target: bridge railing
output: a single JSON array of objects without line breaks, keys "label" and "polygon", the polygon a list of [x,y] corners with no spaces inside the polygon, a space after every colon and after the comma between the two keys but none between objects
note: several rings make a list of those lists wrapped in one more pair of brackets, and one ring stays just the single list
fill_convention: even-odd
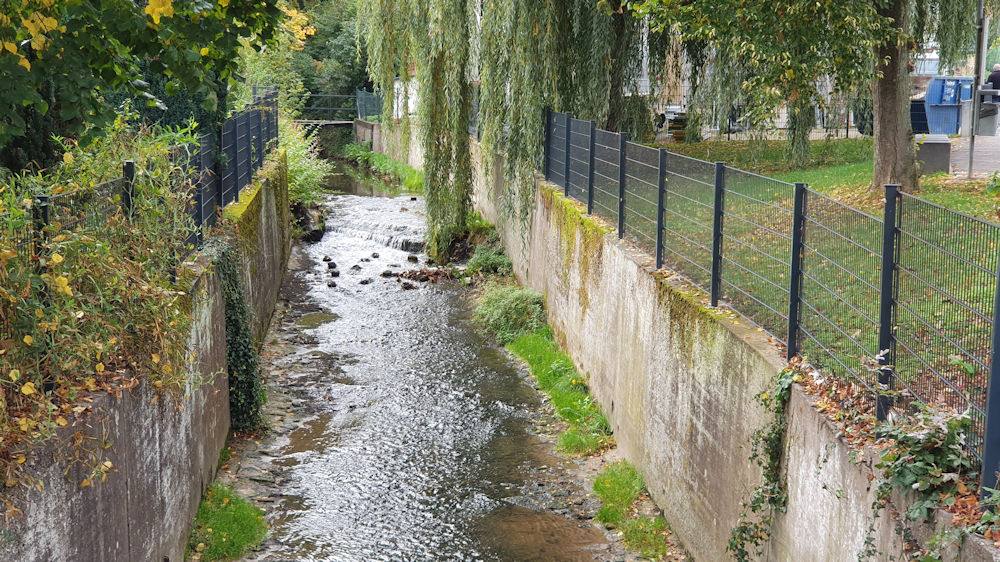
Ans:
[{"label": "bridge railing", "polygon": [[298,120],[307,121],[322,121],[326,122],[337,121],[353,121],[357,115],[358,111],[355,95],[341,95],[311,94],[305,97],[305,103]]}]

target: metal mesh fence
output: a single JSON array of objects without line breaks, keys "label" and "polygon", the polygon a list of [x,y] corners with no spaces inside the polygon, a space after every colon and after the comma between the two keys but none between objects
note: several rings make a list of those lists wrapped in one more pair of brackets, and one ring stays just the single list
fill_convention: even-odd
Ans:
[{"label": "metal mesh fence", "polygon": [[724,298],[745,317],[783,342],[787,337],[790,264],[794,185],[726,166],[724,170],[725,201],[724,206],[722,289]]},{"label": "metal mesh fence", "polygon": [[833,374],[858,382],[871,392],[876,388],[877,375],[869,361],[879,353],[878,345],[882,228],[881,220],[811,190],[807,192],[802,249],[802,277],[800,330],[802,335],[801,354],[813,364]]},{"label": "metal mesh fence", "polygon": [[970,446],[978,455],[982,452],[986,394],[989,379],[991,342],[1000,230],[997,226],[950,210],[906,194],[900,194],[897,250],[896,351],[893,391],[899,391],[895,406],[902,407],[913,400],[970,412],[973,422],[973,433]]},{"label": "metal mesh fence", "polygon": [[378,120],[383,108],[383,100],[381,96],[377,94],[363,90],[356,90],[357,117],[362,119],[373,120]]},{"label": "metal mesh fence", "polygon": [[594,161],[593,209],[595,213],[609,220],[617,221],[618,215],[619,183],[620,135],[601,130],[595,130]]},{"label": "metal mesh fence", "polygon": [[549,132],[548,136],[547,168],[549,180],[560,185],[565,185],[567,156],[566,144],[568,132],[568,113],[550,113],[548,128]]},{"label": "metal mesh fence", "polygon": [[634,143],[626,143],[625,172],[625,228],[623,235],[630,238],[642,247],[651,252],[655,252],[657,236],[657,230],[659,150]]},{"label": "metal mesh fence", "polygon": [[668,152],[665,177],[666,193],[664,211],[664,231],[663,258],[666,265],[689,280],[693,284],[706,292],[710,291],[712,258],[715,164]]}]

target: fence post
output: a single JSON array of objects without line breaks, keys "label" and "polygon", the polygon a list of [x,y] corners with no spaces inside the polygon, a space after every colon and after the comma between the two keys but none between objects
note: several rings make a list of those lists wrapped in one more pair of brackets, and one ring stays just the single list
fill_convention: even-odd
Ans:
[{"label": "fence post", "polygon": [[566,136],[565,143],[565,150],[564,185],[564,194],[569,197],[571,160],[570,156],[571,146],[571,115],[567,110],[565,120],[565,132]]},{"label": "fence post", "polygon": [[127,219],[131,221],[133,213],[135,173],[134,160],[125,160],[123,166],[123,176],[125,180],[125,188],[122,194],[122,205]]},{"label": "fence post", "polygon": [[625,217],[626,203],[625,199],[626,193],[626,158],[627,134],[623,132],[619,134],[619,176],[618,180],[619,186],[618,217],[618,239],[624,238],[626,223]]},{"label": "fence post", "polygon": [[[878,378],[880,389],[888,389],[892,383],[892,372],[894,360],[892,327],[894,312],[894,297],[897,230],[898,216],[897,210],[898,194],[898,184],[885,184],[885,203],[883,221],[883,238],[881,262],[879,330],[878,358],[880,367]],[[880,421],[885,420],[892,401],[885,393],[880,392],[876,401],[876,418]]]},{"label": "fence post", "polygon": [[658,170],[657,189],[658,193],[655,247],[655,268],[660,269],[663,265],[664,241],[664,215],[666,191],[666,185],[667,153],[666,149],[660,148],[658,152]]},{"label": "fence post", "polygon": [[201,243],[204,239],[204,226],[205,222],[204,205],[204,187],[200,179],[195,185],[196,194],[195,198],[197,207],[197,240]]},{"label": "fence post", "polygon": [[45,195],[37,195],[32,207],[33,229],[35,237],[35,248],[34,255],[38,256],[38,248],[44,236],[44,227],[48,226],[50,222],[49,207],[50,196]]},{"label": "fence post", "polygon": [[550,180],[550,164],[549,160],[550,156],[550,148],[552,140],[551,129],[551,110],[549,107],[545,107],[544,112],[544,123],[543,146],[543,175],[546,180]]},{"label": "fence post", "polygon": [[800,314],[801,290],[802,271],[801,264],[803,249],[803,236],[806,199],[806,183],[797,182],[794,187],[793,218],[790,265],[790,280],[787,334],[786,359],[790,360],[799,353],[798,337]]},{"label": "fence post", "polygon": [[240,145],[239,126],[241,118],[239,114],[232,117],[233,123],[232,129],[233,141],[233,156],[231,164],[232,165],[233,201],[239,202],[239,194],[241,186],[239,158],[240,152]]},{"label": "fence post", "polygon": [[722,248],[722,242],[724,207],[725,177],[725,164],[721,162],[715,162],[715,183],[713,213],[713,236],[712,259],[710,294],[710,304],[714,307],[718,305],[721,290]]},{"label": "fence post", "polygon": [[596,122],[592,120],[590,123],[589,144],[588,184],[587,203],[587,213],[592,215],[593,211],[595,172],[595,150]]},{"label": "fence post", "polygon": [[1000,467],[1000,377],[1000,330],[1000,265],[998,265],[993,310],[989,377],[987,385],[983,439],[982,466],[980,496],[986,497],[986,488],[995,489],[997,484],[997,471]]}]

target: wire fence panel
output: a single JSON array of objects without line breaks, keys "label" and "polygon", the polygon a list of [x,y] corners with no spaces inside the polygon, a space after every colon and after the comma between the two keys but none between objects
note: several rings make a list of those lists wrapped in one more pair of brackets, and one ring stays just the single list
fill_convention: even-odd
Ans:
[{"label": "wire fence panel", "polygon": [[363,90],[356,90],[357,117],[361,119],[372,120],[376,121],[380,118],[384,104],[382,96],[374,93]]},{"label": "wire fence panel", "polygon": [[222,140],[221,152],[224,158],[225,165],[223,169],[221,181],[222,181],[223,207],[235,198],[237,183],[236,152],[236,119],[229,119],[224,123],[221,134]]},{"label": "wire fence panel", "polygon": [[586,204],[588,195],[590,170],[590,131],[591,125],[589,121],[570,119],[570,169],[568,195],[581,203]]},{"label": "wire fence panel", "polygon": [[567,132],[566,121],[567,113],[562,113],[552,112],[550,115],[550,127],[548,157],[548,180],[560,186],[565,186],[565,171],[567,154],[565,145]]},{"label": "wire fence panel", "polygon": [[708,293],[711,282],[715,166],[711,163],[668,152],[666,166],[666,191],[664,211],[664,262],[666,266],[681,274],[697,287]]},{"label": "wire fence panel", "polygon": [[659,150],[634,143],[626,143],[625,174],[625,234],[644,248],[651,252],[655,252],[658,202],[658,188]]},{"label": "wire fence panel", "polygon": [[86,191],[77,191],[51,196],[48,203],[48,218],[50,223],[56,225],[58,229],[70,231],[81,229],[92,230],[102,227],[114,216],[119,214],[122,194],[126,184],[125,178],[116,178],[97,185]]},{"label": "wire fence panel", "polygon": [[801,317],[799,326],[802,335],[801,354],[815,366],[835,375],[850,379],[862,385],[873,399],[866,407],[873,407],[877,376],[869,362],[879,354],[878,341],[882,236],[882,221],[811,190],[807,190],[802,259]]},{"label": "wire fence panel", "polygon": [[897,266],[898,293],[896,307],[895,337],[897,345],[894,390],[899,392],[895,407],[904,407],[913,399],[926,404],[949,407],[961,412],[969,408],[973,423],[970,447],[980,456],[982,452],[986,393],[989,378],[991,341],[1000,231],[997,226],[950,210],[906,194],[901,194]]},{"label": "wire fence panel", "polygon": [[724,212],[722,284],[724,298],[745,317],[782,342],[787,341],[791,243],[794,185],[726,166],[724,170],[725,199]]},{"label": "wire fence panel", "polygon": [[619,173],[619,135],[598,129],[595,133],[594,168],[594,213],[610,221],[617,220],[619,191],[618,183]]}]

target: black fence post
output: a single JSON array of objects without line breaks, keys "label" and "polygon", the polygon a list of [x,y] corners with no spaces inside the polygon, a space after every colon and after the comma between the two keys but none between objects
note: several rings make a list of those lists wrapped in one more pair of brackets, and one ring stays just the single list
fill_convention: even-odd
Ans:
[{"label": "black fence post", "polygon": [[35,247],[33,252],[36,257],[39,253],[39,248],[45,236],[44,232],[44,228],[50,224],[50,212],[49,205],[50,197],[46,195],[39,195],[34,197],[34,202],[32,208],[33,230]]},{"label": "black fence post", "polygon": [[803,250],[803,235],[806,204],[806,183],[795,183],[794,191],[792,236],[791,245],[789,303],[787,332],[786,359],[790,360],[799,353],[798,337],[800,317],[802,269],[801,264]]},{"label": "black fence post", "polygon": [[715,162],[715,183],[713,213],[713,238],[710,295],[710,303],[713,307],[718,306],[721,291],[722,261],[722,242],[724,207],[725,177],[725,164],[721,162]]},{"label": "black fence post", "polygon": [[135,188],[135,168],[133,160],[125,160],[123,166],[123,176],[125,180],[125,184],[122,196],[122,205],[126,219],[131,222],[133,215],[133,211]]},{"label": "black fence post", "polygon": [[626,158],[627,134],[623,132],[619,134],[619,175],[618,179],[619,187],[618,216],[618,238],[622,239],[625,234],[626,222],[625,218],[626,204]]},{"label": "black fence post", "polygon": [[545,107],[544,112],[544,123],[543,146],[543,175],[546,180],[551,180],[550,175],[550,149],[552,141],[551,118],[551,110],[549,107]]},{"label": "black fence post", "polygon": [[989,377],[987,386],[983,440],[982,463],[980,497],[987,497],[986,488],[996,489],[997,483],[997,471],[1000,467],[1000,377],[1000,330],[1000,265],[998,265],[993,310]]},{"label": "black fence post", "polygon": [[566,112],[565,117],[565,149],[564,158],[565,162],[564,173],[564,194],[569,197],[570,181],[571,157],[570,158],[571,144],[571,116],[569,112]]},{"label": "black fence post", "polygon": [[892,401],[885,391],[891,388],[895,356],[893,348],[893,339],[892,328],[895,304],[895,273],[898,219],[897,205],[898,201],[898,184],[885,184],[885,202],[883,220],[883,238],[881,262],[878,361],[880,366],[878,378],[879,392],[876,401],[876,418],[880,421],[885,420]]},{"label": "black fence post", "polygon": [[216,205],[220,211],[226,206],[223,180],[224,168],[222,163],[222,159],[218,155],[222,154],[223,146],[222,135],[224,134],[220,128],[219,135],[218,148],[216,151],[216,157],[213,163],[213,168],[212,172],[214,177],[215,193],[215,197]]},{"label": "black fence post", "polygon": [[596,130],[596,122],[592,120],[590,123],[589,144],[588,184],[587,203],[587,213],[592,215],[593,211],[595,172],[595,163],[596,159],[595,154],[596,140],[595,142]]},{"label": "black fence post", "polygon": [[655,247],[655,268],[660,269],[663,265],[664,243],[664,214],[666,191],[667,151],[661,147],[658,152],[658,168],[657,189],[658,193]]},{"label": "black fence post", "polygon": [[238,114],[232,117],[233,124],[232,128],[233,142],[233,157],[231,162],[232,170],[233,201],[239,202],[239,194],[241,187],[241,176],[239,160],[240,156],[240,138],[239,133],[241,116]]}]

